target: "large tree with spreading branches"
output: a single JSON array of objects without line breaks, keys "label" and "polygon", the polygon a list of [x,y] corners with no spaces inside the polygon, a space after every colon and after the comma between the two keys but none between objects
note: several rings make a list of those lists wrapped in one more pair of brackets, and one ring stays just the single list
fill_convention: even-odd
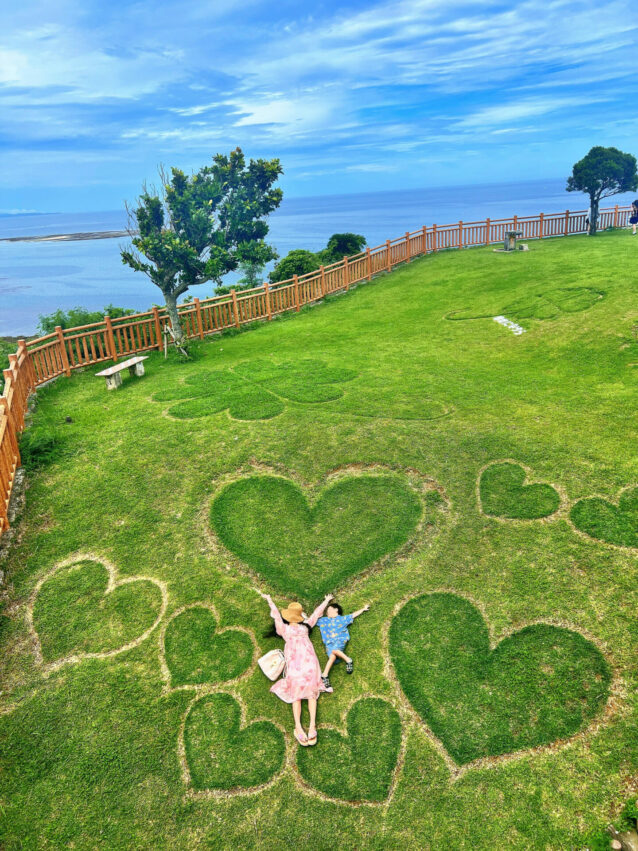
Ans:
[{"label": "large tree with spreading branches", "polygon": [[269,229],[265,219],[281,203],[283,192],[274,185],[283,171],[279,160],[251,159],[247,166],[243,152],[238,147],[228,155],[216,154],[212,163],[191,176],[176,168],[160,172],[161,190],[144,188],[134,209],[130,209],[130,232],[134,248],[121,250],[122,261],[134,269],[145,273],[162,291],[176,341],[181,344],[184,338],[176,302],[190,287],[212,281],[219,285],[223,276],[244,264],[265,265],[277,256],[275,250],[264,241]]},{"label": "large tree with spreading branches", "polygon": [[580,191],[590,196],[590,235],[596,234],[600,200],[616,194],[638,190],[638,175],[636,158],[632,154],[625,153],[614,147],[594,146],[587,155],[573,166],[573,171],[567,182],[567,191]]}]

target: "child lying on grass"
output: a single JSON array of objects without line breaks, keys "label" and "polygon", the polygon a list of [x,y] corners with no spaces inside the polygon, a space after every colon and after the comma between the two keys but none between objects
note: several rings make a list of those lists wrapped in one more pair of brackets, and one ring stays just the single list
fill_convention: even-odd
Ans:
[{"label": "child lying on grass", "polygon": [[333,601],[326,607],[326,614],[317,621],[328,658],[327,663],[322,674],[322,684],[327,689],[331,689],[329,679],[329,672],[336,659],[340,658],[346,662],[346,672],[350,675],[353,671],[353,660],[343,652],[350,638],[348,627],[356,617],[369,610],[369,604],[351,614],[343,615],[341,606]]}]

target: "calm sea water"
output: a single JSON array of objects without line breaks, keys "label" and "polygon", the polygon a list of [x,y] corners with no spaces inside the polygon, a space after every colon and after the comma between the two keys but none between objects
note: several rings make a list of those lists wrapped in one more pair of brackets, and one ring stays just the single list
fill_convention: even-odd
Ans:
[{"label": "calm sea water", "polygon": [[[279,210],[271,216],[269,240],[282,256],[294,248],[321,249],[332,233],[350,231],[363,234],[371,246],[426,225],[504,217],[588,208],[587,197],[565,191],[565,181],[561,179],[514,183],[380,192],[307,198],[285,198]],[[77,306],[97,310],[109,303],[142,310],[162,301],[161,292],[143,275],[121,264],[120,249],[128,240],[115,238],[80,242],[46,243],[0,243],[0,335],[34,335],[39,315]],[[88,213],[0,216],[0,237],[124,229],[126,222],[124,210]],[[203,298],[212,294],[212,285],[204,285],[192,291]],[[618,196],[611,201],[625,204],[632,202],[630,196]]]}]

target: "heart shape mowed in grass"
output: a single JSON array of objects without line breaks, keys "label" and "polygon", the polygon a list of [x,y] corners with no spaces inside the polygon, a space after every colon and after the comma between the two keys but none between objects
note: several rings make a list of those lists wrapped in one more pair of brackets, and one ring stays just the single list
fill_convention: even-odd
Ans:
[{"label": "heart shape mowed in grass", "polygon": [[166,663],[171,675],[171,686],[192,685],[221,682],[236,678],[247,670],[253,657],[253,644],[248,634],[241,630],[229,628],[217,632],[217,621],[210,608],[200,605],[188,608],[173,617],[167,626],[164,638],[164,651]]},{"label": "heart shape mowed in grass", "polygon": [[312,508],[299,487],[290,480],[271,475],[254,475],[237,480],[226,486],[213,501],[210,516],[212,526],[222,543],[272,586],[281,592],[297,594],[307,601],[313,600],[338,587],[346,580],[402,546],[416,530],[422,511],[422,501],[403,476],[389,475],[351,475],[326,487]]},{"label": "heart shape mowed in grass", "polygon": [[347,737],[333,729],[319,729],[319,747],[297,748],[297,765],[301,775],[307,783],[328,796],[348,801],[361,801],[378,802],[387,799],[397,761],[401,738],[401,721],[397,712],[387,701],[377,698],[362,698],[353,705],[347,716]]},{"label": "heart shape mowed in grass", "polygon": [[487,467],[481,475],[479,486],[481,509],[486,515],[512,519],[539,519],[553,514],[559,508],[560,500],[558,492],[550,484],[525,484],[527,475],[523,467],[512,462],[498,462]]},{"label": "heart shape mowed in grass", "polygon": [[610,681],[609,668],[601,652],[580,633],[546,624],[528,626],[504,639],[492,650],[486,625],[479,611],[468,601],[452,593],[435,593],[418,597],[407,602],[393,620],[390,629],[390,652],[399,681],[408,700],[458,764],[462,765],[482,757],[496,756],[551,743],[576,734],[602,709],[608,697]]},{"label": "heart shape mowed in grass", "polygon": [[282,767],[285,754],[285,745],[283,733],[270,721],[258,721],[241,728],[241,711],[238,703],[230,694],[216,693],[202,698],[193,704],[186,718],[184,730],[184,743],[186,758],[193,786],[199,790],[231,790],[237,788],[252,788],[268,782]]},{"label": "heart shape mowed in grass", "polygon": [[43,581],[37,591],[33,608],[33,624],[40,642],[43,660],[47,662],[78,654],[83,655],[108,654],[125,647],[141,637],[153,627],[163,609],[162,593],[158,584],[147,578],[125,578],[116,582],[113,571],[100,562],[86,559],[57,570]]},{"label": "heart shape mowed in grass", "polygon": [[600,497],[592,497],[577,501],[571,510],[570,517],[575,527],[589,536],[617,546],[632,547],[638,547],[638,487],[633,487],[621,493],[617,506]]}]

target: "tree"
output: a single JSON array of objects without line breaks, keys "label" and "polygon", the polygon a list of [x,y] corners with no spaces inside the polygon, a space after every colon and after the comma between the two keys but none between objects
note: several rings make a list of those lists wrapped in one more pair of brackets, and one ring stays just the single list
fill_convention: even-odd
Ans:
[{"label": "tree", "polygon": [[590,235],[596,235],[597,223],[600,200],[613,195],[638,189],[638,175],[636,158],[630,154],[622,152],[614,147],[594,146],[586,156],[574,165],[572,174],[567,181],[566,191],[580,191],[590,196]]},{"label": "tree", "polygon": [[269,280],[273,283],[289,279],[295,275],[303,275],[315,271],[321,263],[320,257],[316,254],[310,251],[303,249],[297,249],[289,252],[275,267],[269,276]]},{"label": "tree", "polygon": [[106,314],[112,319],[135,314],[135,310],[119,307],[109,304],[104,307],[102,311],[91,311],[82,307],[72,308],[66,311],[59,309],[49,315],[39,315],[38,330],[42,335],[52,333],[58,325],[64,329],[97,323],[103,320]]},{"label": "tree", "polygon": [[246,261],[239,266],[243,274],[238,283],[241,289],[251,289],[259,287],[263,282],[263,275],[264,265],[258,262],[252,261]]},{"label": "tree", "polygon": [[326,247],[321,253],[322,262],[327,265],[342,260],[344,256],[350,256],[360,253],[366,245],[366,240],[364,236],[352,233],[335,233],[329,239]]},{"label": "tree", "polygon": [[135,210],[130,213],[132,243],[137,251],[125,249],[121,253],[123,263],[146,274],[162,290],[176,341],[182,343],[184,338],[177,308],[177,299],[191,287],[211,281],[220,284],[222,277],[245,262],[266,265],[277,254],[264,240],[269,228],[264,218],[280,205],[283,192],[273,186],[283,171],[279,160],[251,159],[248,166],[241,148],[237,148],[228,155],[216,154],[212,163],[189,176],[179,169],[172,167],[170,175],[160,170],[162,185],[161,193],[143,188]]}]

